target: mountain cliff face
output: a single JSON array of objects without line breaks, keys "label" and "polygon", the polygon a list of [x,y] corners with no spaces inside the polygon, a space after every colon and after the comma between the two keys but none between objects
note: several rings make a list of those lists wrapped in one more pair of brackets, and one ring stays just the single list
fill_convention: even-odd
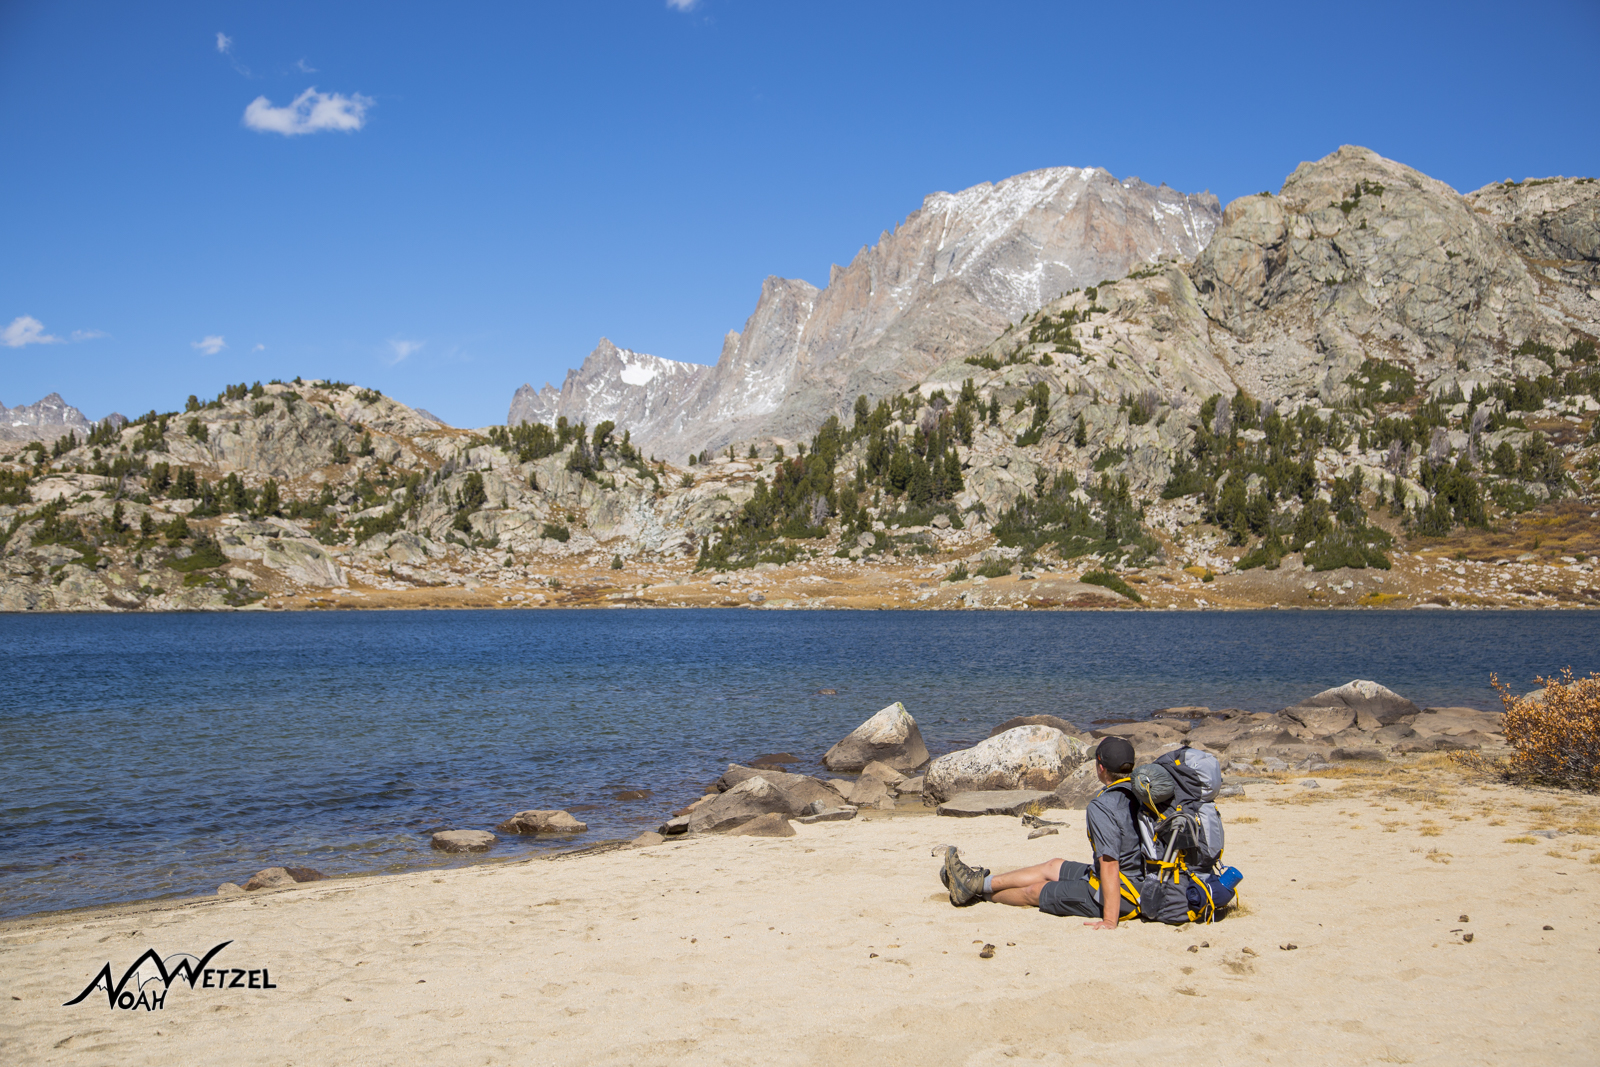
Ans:
[{"label": "mountain cliff face", "polygon": [[93,425],[80,410],[66,403],[59,393],[52,393],[36,403],[9,408],[0,403],[0,439],[23,440],[53,440],[71,431],[82,437]]},{"label": "mountain cliff face", "polygon": [[1510,367],[1509,351],[1526,340],[1561,342],[1568,331],[1559,312],[1541,298],[1539,281],[1501,226],[1448,186],[1368,150],[1348,146],[1319,161],[1299,165],[1277,196],[1244,197],[1230,204],[1216,238],[1195,263],[1192,275],[1208,318],[1226,330],[1238,384],[1257,397],[1318,396],[1331,403],[1349,394],[1344,380],[1368,358],[1402,359],[1427,383],[1458,372],[1478,378]]},{"label": "mountain cliff face", "polygon": [[513,401],[508,421],[617,421],[649,450],[671,457],[758,437],[797,438],[813,431],[828,414],[845,411],[860,393],[875,398],[902,391],[948,360],[971,353],[1018,318],[1072,289],[1123,276],[1130,268],[1168,258],[1192,258],[1204,248],[1221,214],[1211,194],[1188,195],[1131,178],[1120,182],[1101,169],[1053,168],[926,198],[921,208],[844,268],[835,267],[825,290],[798,280],[768,278],[744,331],[729,334],[714,367],[643,357],[604,340],[559,391],[522,386]]}]

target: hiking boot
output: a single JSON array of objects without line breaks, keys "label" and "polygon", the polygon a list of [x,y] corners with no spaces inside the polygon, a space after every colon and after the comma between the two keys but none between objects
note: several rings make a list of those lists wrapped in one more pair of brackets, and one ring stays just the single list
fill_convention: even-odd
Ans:
[{"label": "hiking boot", "polygon": [[984,880],[991,872],[985,868],[972,868],[960,860],[958,850],[952,846],[946,853],[944,866],[941,872],[941,881],[947,889],[951,903],[959,908],[982,901]]}]

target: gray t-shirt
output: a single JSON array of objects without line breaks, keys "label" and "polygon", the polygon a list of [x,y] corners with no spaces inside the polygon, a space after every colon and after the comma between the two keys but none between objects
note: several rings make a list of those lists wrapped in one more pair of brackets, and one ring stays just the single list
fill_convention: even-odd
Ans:
[{"label": "gray t-shirt", "polygon": [[1087,827],[1093,850],[1090,866],[1093,872],[1098,873],[1100,856],[1109,856],[1118,860],[1120,872],[1128,877],[1136,887],[1143,887],[1143,855],[1140,835],[1133,809],[1136,802],[1125,789],[1106,788],[1088,804],[1086,815]]}]

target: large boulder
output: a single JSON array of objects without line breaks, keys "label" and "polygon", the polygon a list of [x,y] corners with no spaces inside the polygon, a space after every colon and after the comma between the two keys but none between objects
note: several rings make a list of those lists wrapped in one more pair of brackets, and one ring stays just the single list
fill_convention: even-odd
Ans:
[{"label": "large boulder", "polygon": [[822,760],[828,769],[837,772],[860,772],[869,762],[880,761],[901,772],[912,772],[927,763],[929,755],[915,721],[899,701],[878,712],[829,749]]},{"label": "large boulder", "polygon": [[1054,728],[1043,726],[1023,726],[988,739],[971,748],[950,753],[932,762],[924,777],[924,792],[941,801],[963,791],[1026,790],[1052,791],[1086,759],[1089,750],[1086,744]]},{"label": "large boulder", "polygon": [[[1294,717],[1303,722],[1295,713],[1317,708],[1328,709],[1348,709],[1352,714],[1349,724],[1355,721],[1355,713],[1363,711],[1377,720],[1381,726],[1392,725],[1408,715],[1418,714],[1421,710],[1416,704],[1375,682],[1364,680],[1354,680],[1342,686],[1326,690],[1302,701],[1293,707],[1284,709],[1283,715]],[[1340,726],[1328,732],[1336,732],[1345,726]]]},{"label": "large boulder", "polygon": [[1090,758],[1082,761],[1053,791],[1053,799],[1046,807],[1071,808],[1086,808],[1088,804],[1103,788],[1096,771],[1096,762]]},{"label": "large boulder", "polygon": [[776,814],[786,817],[796,813],[785,793],[763,776],[753,776],[746,779],[724,792],[696,804],[688,816],[687,830],[694,833],[719,832],[730,830],[761,815]]},{"label": "large boulder", "polygon": [[564,810],[528,810],[517,813],[495,828],[501,833],[524,834],[571,834],[584,832],[588,829],[586,824],[577,819]]}]

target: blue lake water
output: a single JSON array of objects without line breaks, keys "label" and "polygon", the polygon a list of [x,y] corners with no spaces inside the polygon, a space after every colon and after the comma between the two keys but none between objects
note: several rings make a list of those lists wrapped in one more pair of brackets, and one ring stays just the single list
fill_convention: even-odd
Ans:
[{"label": "blue lake water", "polygon": [[[491,828],[517,809],[569,808],[591,826],[577,844],[651,829],[734,762],[789,751],[810,771],[832,743],[886,703],[904,701],[935,755],[973,743],[1010,716],[1050,712],[1081,724],[1184,703],[1271,711],[1353,678],[1376,679],[1423,705],[1499,706],[1488,682],[1491,670],[1522,691],[1537,673],[1600,670],[1600,613],[1320,612],[1198,613],[602,611],[0,616],[0,916],[163,896],[194,895],[275,864],[313,866],[333,875],[460,863],[430,850],[428,834],[442,828]],[[503,837],[492,857],[513,857],[558,843]],[[621,802],[618,792],[651,789],[647,799]]]}]

